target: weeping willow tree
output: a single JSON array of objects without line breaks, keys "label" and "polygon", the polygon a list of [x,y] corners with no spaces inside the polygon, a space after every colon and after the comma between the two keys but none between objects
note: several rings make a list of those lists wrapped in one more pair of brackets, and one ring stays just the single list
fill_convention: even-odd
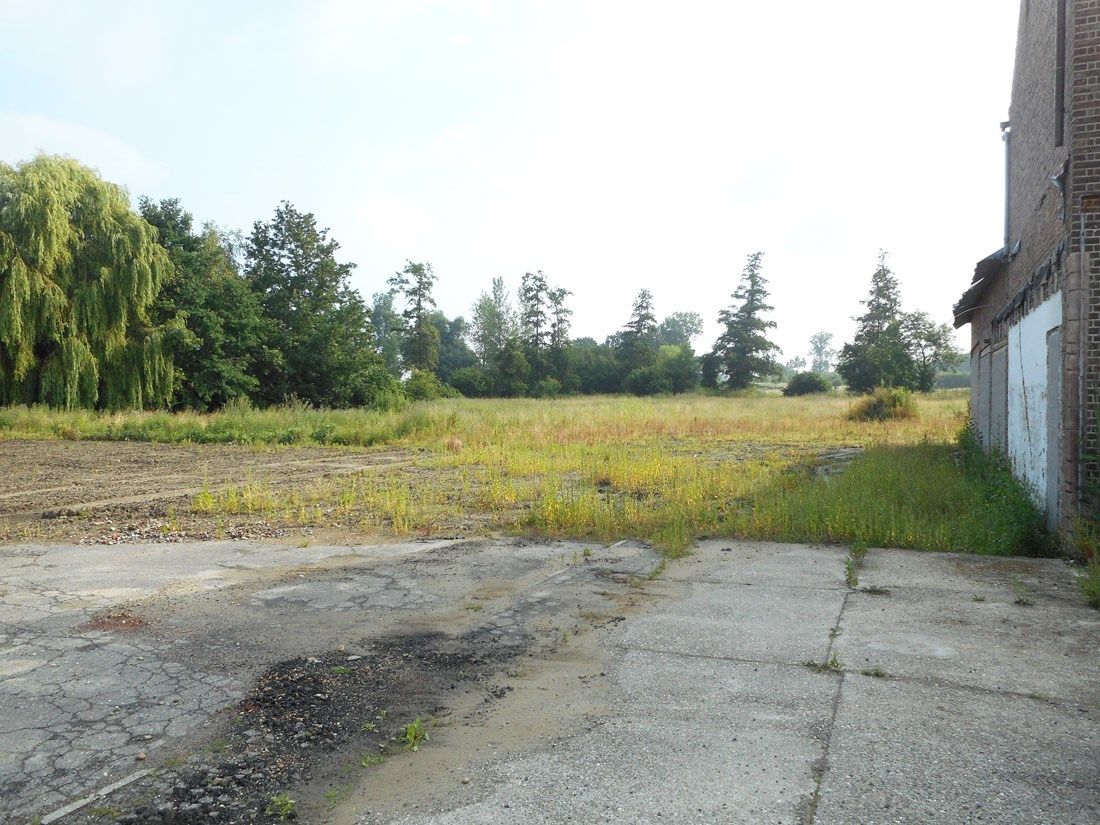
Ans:
[{"label": "weeping willow tree", "polygon": [[148,313],[162,283],[173,272],[166,252],[157,242],[157,231],[131,210],[126,192],[72,159],[42,155],[15,167],[0,163],[0,404],[42,403],[55,407],[140,408],[167,404],[172,391],[173,375],[171,344],[179,323],[151,324]]}]

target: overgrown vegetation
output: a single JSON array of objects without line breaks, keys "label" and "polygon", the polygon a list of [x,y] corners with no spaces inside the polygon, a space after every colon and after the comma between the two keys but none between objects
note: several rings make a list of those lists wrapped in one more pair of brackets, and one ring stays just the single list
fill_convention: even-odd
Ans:
[{"label": "overgrown vegetation", "polygon": [[1043,517],[1003,460],[985,455],[966,429],[952,445],[927,440],[914,444],[871,447],[841,475],[804,484],[788,481],[756,500],[749,535],[788,540],[850,543],[858,542],[871,546],[942,550],[997,555],[1015,554],[1046,555],[1052,548]]},{"label": "overgrown vegetation", "polygon": [[1087,563],[1080,581],[1080,585],[1083,593],[1089,605],[1093,608],[1100,609],[1100,562],[1094,560]]},{"label": "overgrown vegetation", "polygon": [[[0,437],[124,438],[173,442],[233,442],[257,445],[303,444],[386,445],[409,448],[408,462],[382,472],[327,478],[293,489],[254,483],[201,493],[193,499],[191,517],[271,523],[294,528],[342,527],[360,532],[405,536],[484,530],[607,541],[636,537],[676,554],[705,536],[847,543],[997,554],[1046,552],[1047,542],[1042,519],[1005,465],[956,435],[965,422],[966,393],[952,392],[921,397],[922,416],[867,423],[849,420],[849,401],[840,396],[723,398],[698,396],[649,399],[609,397],[538,400],[447,399],[416,404],[399,411],[318,411],[301,404],[258,411],[239,405],[217,414],[57,412],[41,408],[0,410]],[[823,451],[857,444],[867,448],[843,473],[824,476],[815,471]]]},{"label": "overgrown vegetation", "polygon": [[1100,609],[1100,531],[1096,521],[1089,519],[1079,519],[1074,529],[1074,541],[1078,552],[1084,560],[1084,566],[1078,581],[1082,592],[1089,605],[1094,608]]},{"label": "overgrown vegetation", "polygon": [[894,419],[902,419],[915,418],[918,414],[917,406],[911,393],[903,388],[879,387],[871,394],[859,399],[852,407],[849,416],[853,421],[878,422]]}]

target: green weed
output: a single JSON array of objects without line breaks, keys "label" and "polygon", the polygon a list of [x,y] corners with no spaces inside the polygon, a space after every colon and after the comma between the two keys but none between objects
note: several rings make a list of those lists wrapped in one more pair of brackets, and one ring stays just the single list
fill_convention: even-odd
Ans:
[{"label": "green weed", "polygon": [[400,729],[397,739],[406,749],[414,752],[418,751],[423,744],[429,741],[430,737],[426,730],[422,721],[419,718]]},{"label": "green weed", "polygon": [[272,797],[265,809],[265,814],[283,821],[293,819],[297,816],[295,800],[290,797],[288,793],[284,791],[279,793]]},{"label": "green weed", "polygon": [[1088,604],[1093,608],[1100,609],[1100,562],[1096,561],[1092,561],[1086,565],[1083,575],[1079,578],[1079,584]]}]

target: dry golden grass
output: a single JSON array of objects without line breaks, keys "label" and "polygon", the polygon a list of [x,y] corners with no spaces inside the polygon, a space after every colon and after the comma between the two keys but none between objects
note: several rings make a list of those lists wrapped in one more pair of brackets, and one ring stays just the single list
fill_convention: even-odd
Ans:
[{"label": "dry golden grass", "polygon": [[[335,525],[385,530],[397,535],[431,535],[472,528],[609,541],[630,537],[649,541],[675,554],[707,535],[823,541],[865,541],[875,544],[989,552],[1028,550],[1026,537],[985,498],[985,489],[953,459],[955,439],[965,420],[966,393],[954,392],[920,397],[916,418],[868,423],[850,421],[851,400],[840,396],[793,399],[777,397],[722,398],[698,396],[651,399],[608,397],[552,400],[439,401],[414,408],[397,443],[420,450],[414,465],[384,476],[368,475],[321,481],[293,493],[247,487],[219,494],[205,493],[194,502],[196,511],[213,514],[258,513],[283,524],[308,526]],[[838,447],[865,447],[868,453],[834,482],[813,473],[823,454]]]}]

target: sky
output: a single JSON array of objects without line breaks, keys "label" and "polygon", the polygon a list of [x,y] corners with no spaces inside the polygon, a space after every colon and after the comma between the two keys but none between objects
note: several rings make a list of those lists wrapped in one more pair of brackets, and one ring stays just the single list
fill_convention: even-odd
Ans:
[{"label": "sky", "polygon": [[310,0],[306,2],[0,0],[0,160],[15,164],[41,151],[74,156],[137,196],[178,197],[198,221],[241,230],[270,217],[281,199],[315,214],[357,266],[352,284],[368,298],[408,259],[433,263],[440,309],[461,315],[498,274],[514,289],[525,271],[538,270],[573,292],[574,334],[602,338],[624,325],[637,290],[651,289],[658,315],[689,310],[702,313],[707,327],[696,349],[709,347],[749,252],[762,251],[784,358],[805,354],[809,336],[821,329],[848,338],[881,248],[901,281],[904,304],[946,323],[978,260],[1002,245],[1003,151],[998,123],[1007,119],[1018,8],[1016,0],[925,0],[913,4],[874,0],[713,0]]}]

